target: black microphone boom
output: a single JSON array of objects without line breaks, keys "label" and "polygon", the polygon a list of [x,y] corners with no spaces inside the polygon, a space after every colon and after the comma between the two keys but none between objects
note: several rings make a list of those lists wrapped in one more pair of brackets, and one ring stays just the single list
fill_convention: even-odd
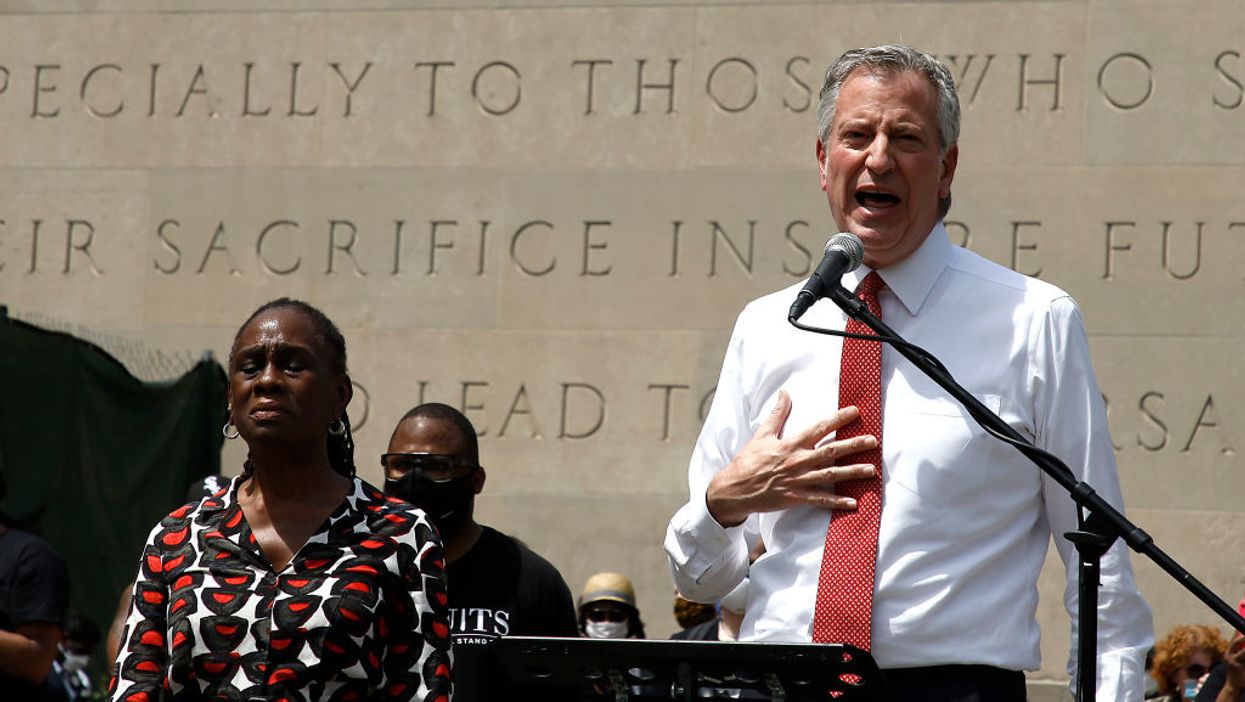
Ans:
[{"label": "black microphone boom", "polygon": [[824,256],[817,268],[797,296],[790,308],[788,319],[792,321],[798,320],[817,300],[828,295],[829,291],[839,284],[842,276],[860,266],[863,261],[864,250],[862,242],[856,235],[844,232],[836,234],[829,239],[824,249]]}]

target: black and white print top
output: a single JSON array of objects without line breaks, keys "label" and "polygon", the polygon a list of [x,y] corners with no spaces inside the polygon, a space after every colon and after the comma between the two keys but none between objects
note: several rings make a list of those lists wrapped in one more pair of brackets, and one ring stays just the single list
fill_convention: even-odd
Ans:
[{"label": "black and white print top", "polygon": [[355,478],[352,492],[280,572],[275,572],[260,548],[235,498],[240,479],[235,478],[227,489],[170,513],[151,533],[147,541],[110,686],[113,702],[156,702],[160,700],[264,700],[298,702],[365,700],[445,702],[450,694],[450,650],[443,556],[440,542],[424,513]]}]

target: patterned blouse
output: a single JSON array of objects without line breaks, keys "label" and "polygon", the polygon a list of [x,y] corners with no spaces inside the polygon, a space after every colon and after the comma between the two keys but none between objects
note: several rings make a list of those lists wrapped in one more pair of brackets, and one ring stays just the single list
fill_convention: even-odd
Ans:
[{"label": "patterned blouse", "polygon": [[113,702],[155,702],[160,699],[185,700],[378,700],[446,702],[450,691],[450,650],[443,560],[440,542],[423,513],[356,478],[352,492],[281,572],[275,572],[260,548],[236,500],[237,477],[226,490],[172,512],[155,527],[146,544],[110,688]]}]

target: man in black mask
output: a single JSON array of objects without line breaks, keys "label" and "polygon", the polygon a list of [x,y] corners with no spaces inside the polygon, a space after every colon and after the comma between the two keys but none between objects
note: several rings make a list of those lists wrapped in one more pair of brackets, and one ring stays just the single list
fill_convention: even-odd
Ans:
[{"label": "man in black mask", "polygon": [[556,698],[548,688],[518,692],[487,653],[487,645],[501,637],[511,635],[576,637],[579,631],[571,592],[556,568],[515,539],[473,520],[474,501],[485,485],[486,472],[479,462],[477,435],[469,420],[456,409],[440,403],[427,403],[410,410],[397,424],[382,460],[386,493],[413,504],[427,512],[442,537],[446,564],[454,659],[454,700],[458,702]]}]

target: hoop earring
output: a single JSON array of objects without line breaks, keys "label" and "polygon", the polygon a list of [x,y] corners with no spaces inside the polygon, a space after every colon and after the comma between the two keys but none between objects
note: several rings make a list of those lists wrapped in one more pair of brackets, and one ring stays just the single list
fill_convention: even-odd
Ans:
[{"label": "hoop earring", "polygon": [[346,427],[345,423],[340,417],[331,422],[328,429],[329,434],[335,436],[340,436],[344,435],[346,431]]},{"label": "hoop earring", "polygon": [[[231,420],[227,420],[225,424],[221,427],[222,435],[227,439],[232,440],[237,439],[240,435],[240,433],[235,426],[234,428]],[[233,427],[233,432],[228,431]]]}]

